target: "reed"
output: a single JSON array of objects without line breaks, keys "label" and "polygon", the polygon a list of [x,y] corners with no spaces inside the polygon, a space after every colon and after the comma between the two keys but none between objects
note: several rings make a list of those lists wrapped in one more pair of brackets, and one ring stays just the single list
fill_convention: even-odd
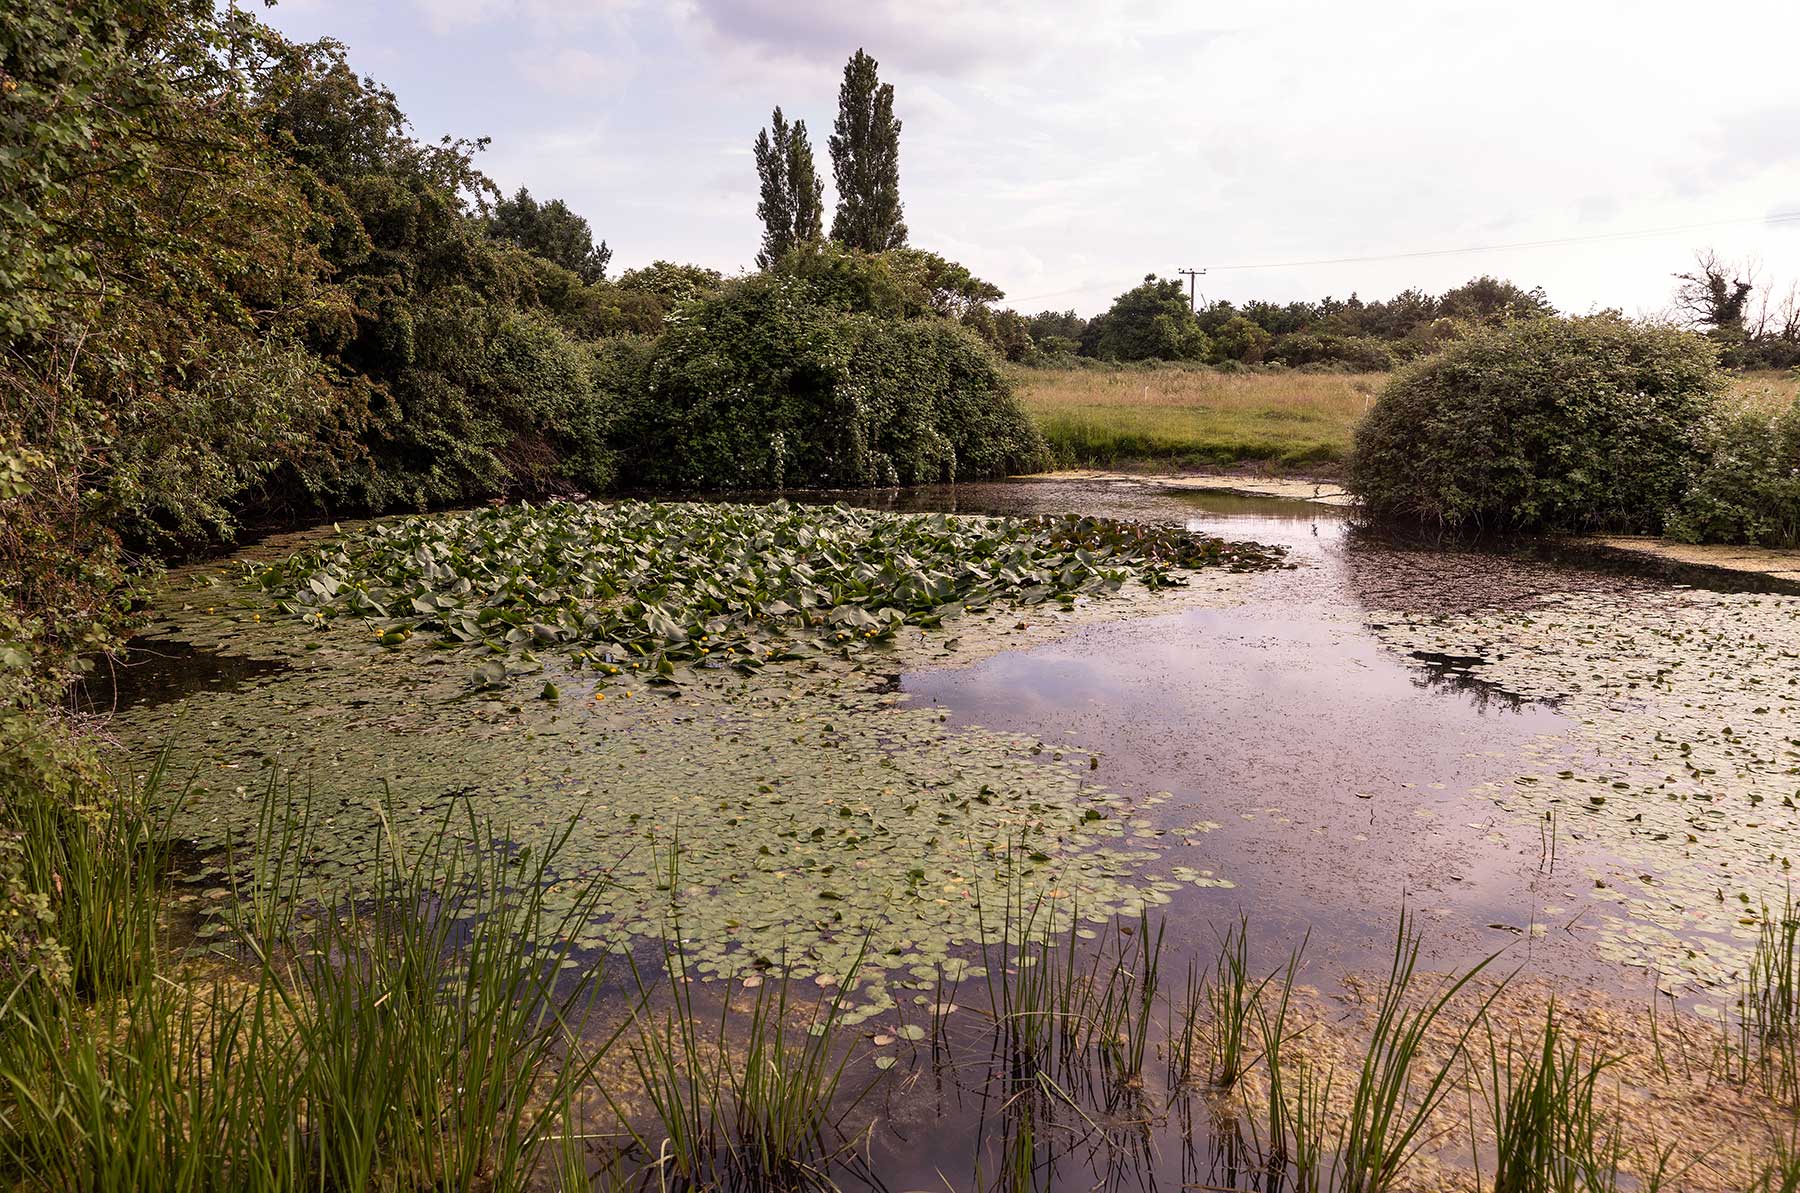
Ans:
[{"label": "reed", "polygon": [[[1508,1039],[1502,1048],[1489,1030],[1487,1080],[1483,1085],[1496,1136],[1491,1193],[1598,1193],[1619,1186],[1623,1158],[1621,1137],[1608,1125],[1597,1096],[1600,1077],[1618,1062],[1565,1037],[1553,1000],[1534,1038]],[[1479,1173],[1480,1155],[1474,1159]]]},{"label": "reed", "polygon": [[128,990],[141,981],[156,956],[167,881],[169,842],[166,823],[155,815],[166,780],[166,754],[159,757],[142,780],[125,770],[94,786],[72,782],[70,790],[34,785],[16,787],[0,803],[0,833],[12,839],[23,886],[46,897],[52,918],[47,930],[66,954],[69,981],[82,997],[111,996]]},{"label": "reed", "polygon": [[1800,915],[1789,892],[1779,913],[1764,915],[1757,944],[1747,970],[1739,1017],[1739,1052],[1742,1062],[1741,1079],[1755,1079],[1767,1095],[1790,1105],[1800,1105]]},{"label": "reed", "polygon": [[1335,1168],[1337,1193],[1378,1193],[1393,1188],[1400,1174],[1426,1140],[1429,1119],[1451,1091],[1454,1071],[1477,1024],[1483,1021],[1500,987],[1495,987],[1455,1035],[1450,1054],[1435,1065],[1427,1059],[1427,1034],[1450,1002],[1494,959],[1490,957],[1458,977],[1441,982],[1435,991],[1415,1000],[1413,990],[1422,936],[1409,913],[1403,907],[1391,965],[1366,1050],[1353,1087],[1349,1112],[1338,1138]]},{"label": "reed", "polygon": [[1775,1133],[1771,1156],[1758,1173],[1749,1193],[1800,1193],[1800,1125],[1794,1125],[1787,1131]]},{"label": "reed", "polygon": [[[600,883],[583,884],[554,912],[546,899],[566,830],[541,851],[517,850],[470,814],[466,846],[441,825],[437,842],[409,861],[390,853],[369,886],[325,908],[315,932],[241,936],[245,952],[228,958],[168,959],[138,935],[128,984],[90,1004],[74,987],[41,981],[18,982],[3,1001],[8,1046],[0,1057],[0,1152],[14,1175],[54,1190],[435,1188],[447,1190],[522,1191],[567,1128],[558,1116],[606,1046],[583,1050],[578,1041],[599,976],[595,966],[575,963],[575,929],[592,915]],[[240,907],[232,920],[270,933],[285,920]],[[279,851],[279,842],[264,839],[254,847],[261,856]]]},{"label": "reed", "polygon": [[659,1180],[684,1187],[833,1188],[832,1162],[855,1146],[840,1127],[862,1095],[839,1100],[852,1049],[842,1024],[846,1000],[863,960],[862,950],[832,991],[803,1008],[786,976],[756,986],[747,1016],[734,1009],[734,994],[744,994],[742,986],[727,986],[715,1020],[698,1007],[675,929],[665,945],[668,1011],[656,1014],[649,1009],[656,992],[640,972],[638,1031],[627,1045],[635,1073],[653,1111],[648,1129],[614,1099],[614,1112],[660,1171]]},{"label": "reed", "polygon": [[1320,1193],[1329,1187],[1331,1157],[1330,1105],[1336,1075],[1334,1066],[1321,1067],[1300,1056],[1281,1084],[1282,1094],[1277,1104],[1283,1117],[1283,1131],[1287,1146],[1287,1168],[1288,1186],[1295,1193]]},{"label": "reed", "polygon": [[1254,980],[1251,975],[1248,951],[1248,919],[1240,916],[1239,922],[1227,930],[1216,957],[1213,978],[1206,991],[1210,1015],[1208,1036],[1211,1058],[1210,1076],[1213,1085],[1221,1089],[1231,1089],[1253,1058],[1246,1046],[1256,1006],[1270,979]]},{"label": "reed", "polygon": [[[1269,1078],[1265,1110],[1266,1138],[1263,1145],[1269,1169],[1273,1173],[1285,1171],[1296,1145],[1289,1135],[1288,1098],[1286,1087],[1286,1046],[1291,1040],[1289,1020],[1295,981],[1306,945],[1310,938],[1310,933],[1291,954],[1275,988],[1278,993],[1271,1008],[1266,998],[1255,999],[1255,1007],[1262,1062]],[[1273,975],[1265,980],[1264,989],[1276,980]]]}]

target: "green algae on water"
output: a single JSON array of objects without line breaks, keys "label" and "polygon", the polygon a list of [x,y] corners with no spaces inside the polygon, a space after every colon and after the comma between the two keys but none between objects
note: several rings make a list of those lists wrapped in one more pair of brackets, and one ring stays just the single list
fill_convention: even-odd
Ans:
[{"label": "green algae on water", "polygon": [[[703,980],[774,970],[825,982],[842,975],[868,940],[864,973],[930,985],[957,948],[1003,932],[1007,898],[1029,898],[1066,923],[1136,914],[1182,886],[1231,886],[1210,869],[1166,875],[1145,869],[1162,855],[1138,825],[1162,794],[1134,798],[1097,786],[1076,749],[1061,764],[1036,754],[1033,739],[946,724],[934,709],[909,705],[889,681],[908,659],[991,650],[1032,623],[1091,617],[1109,606],[1135,611],[1184,578],[1179,545],[1118,526],[1081,545],[1091,519],[1042,524],[843,511],[688,506],[671,515],[636,507],[616,516],[674,537],[637,548],[663,581],[627,597],[592,580],[598,564],[573,562],[576,527],[605,537],[621,533],[593,507],[551,507],[559,532],[532,538],[524,510],[505,523],[482,510],[480,535],[521,534],[504,564],[438,553],[425,519],[408,519],[404,538],[372,533],[315,546],[242,587],[210,577],[177,608],[172,598],[143,645],[153,650],[159,637],[260,661],[254,683],[122,713],[119,735],[143,751],[174,742],[176,769],[197,776],[174,827],[203,851],[202,886],[225,887],[227,846],[253,835],[269,778],[310,808],[314,832],[304,870],[312,895],[328,897],[365,874],[384,831],[396,848],[414,848],[462,800],[521,846],[581,817],[561,856],[560,887],[603,873],[612,883],[582,945],[615,948],[677,932],[690,975]],[[394,586],[349,578],[314,603],[283,594],[277,576],[316,578],[321,561],[343,559],[413,571],[461,603],[386,619],[361,602],[393,602]],[[788,541],[780,568],[764,563],[742,591],[686,559],[721,517],[736,519],[745,553]],[[856,528],[888,544],[889,570],[858,578],[865,561],[831,556]],[[655,643],[597,631],[583,619],[613,612],[655,634]],[[847,605],[882,619],[875,638],[835,639]],[[961,608],[950,629],[943,609],[892,577],[900,566]],[[562,638],[489,616],[491,608],[572,629]],[[469,682],[469,654],[501,665],[493,682]],[[1223,575],[1254,556],[1205,547]],[[629,667],[634,642],[674,670]],[[876,981],[859,1011],[872,1013],[893,997]],[[772,587],[804,571],[812,596]],[[741,666],[729,644],[754,645],[759,665]],[[275,599],[313,624],[268,615]],[[795,559],[793,542],[819,545],[818,560]],[[466,614],[481,641],[455,640]],[[653,606],[677,626],[648,630]],[[905,538],[885,521],[916,523]],[[1010,556],[981,544],[1010,540]]]}]

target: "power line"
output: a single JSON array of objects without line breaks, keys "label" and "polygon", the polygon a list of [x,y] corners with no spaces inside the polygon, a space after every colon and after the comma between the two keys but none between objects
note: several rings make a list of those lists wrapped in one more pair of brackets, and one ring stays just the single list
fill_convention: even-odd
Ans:
[{"label": "power line", "polygon": [[1596,234],[1445,249],[1416,250],[1396,253],[1251,264],[1211,265],[1207,269],[1240,271],[1373,262],[1559,246],[1582,243],[1628,240],[1726,226],[1756,223],[1767,225],[1800,222],[1800,211],[1765,216],[1715,221],[1632,231]]},{"label": "power line", "polygon": [[[1638,230],[1441,249],[1416,250],[1392,253],[1247,264],[1214,265],[1206,267],[1209,271],[1246,271],[1329,265],[1370,263],[1383,261],[1425,258],[1647,238],[1684,232],[1750,224],[1773,225],[1800,223],[1800,211],[1779,213],[1760,217],[1746,217]],[[1079,285],[1055,291],[1014,298],[1014,302],[1028,302],[1092,290],[1093,285]]]}]

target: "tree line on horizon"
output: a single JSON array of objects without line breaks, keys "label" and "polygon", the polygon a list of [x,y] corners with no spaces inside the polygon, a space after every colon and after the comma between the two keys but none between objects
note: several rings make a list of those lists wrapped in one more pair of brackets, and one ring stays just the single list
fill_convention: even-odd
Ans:
[{"label": "tree line on horizon", "polygon": [[1431,350],[1451,334],[1448,321],[1555,313],[1541,289],[1527,290],[1485,275],[1438,297],[1410,289],[1385,302],[1327,298],[1318,303],[1214,302],[1195,312],[1177,280],[1148,276],[1099,315],[1085,319],[1073,311],[1026,313],[995,306],[1005,293],[953,261],[908,246],[899,187],[900,120],[894,116],[894,88],[880,80],[878,62],[859,47],[846,64],[839,90],[837,115],[828,143],[837,202],[828,237],[825,228],[824,181],[817,170],[805,119],[790,120],[779,105],[753,143],[763,237],[755,261],[761,272],[816,274],[824,270],[895,274],[898,281],[917,279],[932,296],[924,305],[958,320],[1009,361],[1047,366],[1081,359],[1128,362],[1159,360],[1235,365],[1333,366],[1378,371]]},{"label": "tree line on horizon", "polygon": [[[1006,310],[1000,288],[909,240],[899,185],[900,119],[874,59],[860,49],[846,63],[828,149],[837,193],[827,236],[823,186],[803,122],[779,115],[756,141],[764,232],[759,272],[731,278],[707,267],[663,261],[612,275],[612,246],[563,200],[498,188],[477,165],[485,140],[416,137],[393,91],[355,71],[338,41],[291,42],[247,12],[196,0],[23,0],[0,47],[9,153],[0,154],[0,568],[11,600],[0,607],[0,640],[70,663],[111,641],[130,603],[118,598],[137,562],[228,542],[238,525],[633,486],[725,488],[906,483],[994,474],[1040,461],[1045,446],[1015,400],[1000,361],[1181,360],[1236,366],[1379,368],[1432,350],[1457,323],[1550,310],[1544,295],[1485,277],[1436,297],[1411,290],[1388,300],[1189,305],[1178,281],[1149,277],[1096,317]],[[1753,295],[1718,264],[1692,283],[1719,340],[1749,344],[1800,332],[1754,322]]]}]

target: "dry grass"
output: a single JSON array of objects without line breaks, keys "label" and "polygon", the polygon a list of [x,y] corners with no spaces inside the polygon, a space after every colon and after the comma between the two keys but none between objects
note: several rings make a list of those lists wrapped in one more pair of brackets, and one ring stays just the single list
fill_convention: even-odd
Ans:
[{"label": "dry grass", "polygon": [[[1388,378],[1386,374],[1222,373],[1203,368],[1119,369],[1020,369],[1017,375],[1020,397],[1043,431],[1063,467],[1115,467],[1137,463],[1186,466],[1256,463],[1287,469],[1330,474],[1347,457],[1356,425]],[[1728,403],[1745,408],[1771,410],[1794,402],[1800,383],[1791,372],[1755,372],[1734,377]]]},{"label": "dry grass", "polygon": [[1201,369],[1032,370],[1020,370],[1018,392],[1064,466],[1112,466],[1137,461],[1184,465],[1225,464],[1253,461],[1290,466],[1310,465],[1328,468],[1347,455],[1353,430],[1385,378],[1383,374],[1230,374]]},{"label": "dry grass", "polygon": [[1727,396],[1727,403],[1738,406],[1748,411],[1773,412],[1792,404],[1800,394],[1800,379],[1795,373],[1780,371],[1759,371],[1741,374],[1733,378],[1731,389]]}]

